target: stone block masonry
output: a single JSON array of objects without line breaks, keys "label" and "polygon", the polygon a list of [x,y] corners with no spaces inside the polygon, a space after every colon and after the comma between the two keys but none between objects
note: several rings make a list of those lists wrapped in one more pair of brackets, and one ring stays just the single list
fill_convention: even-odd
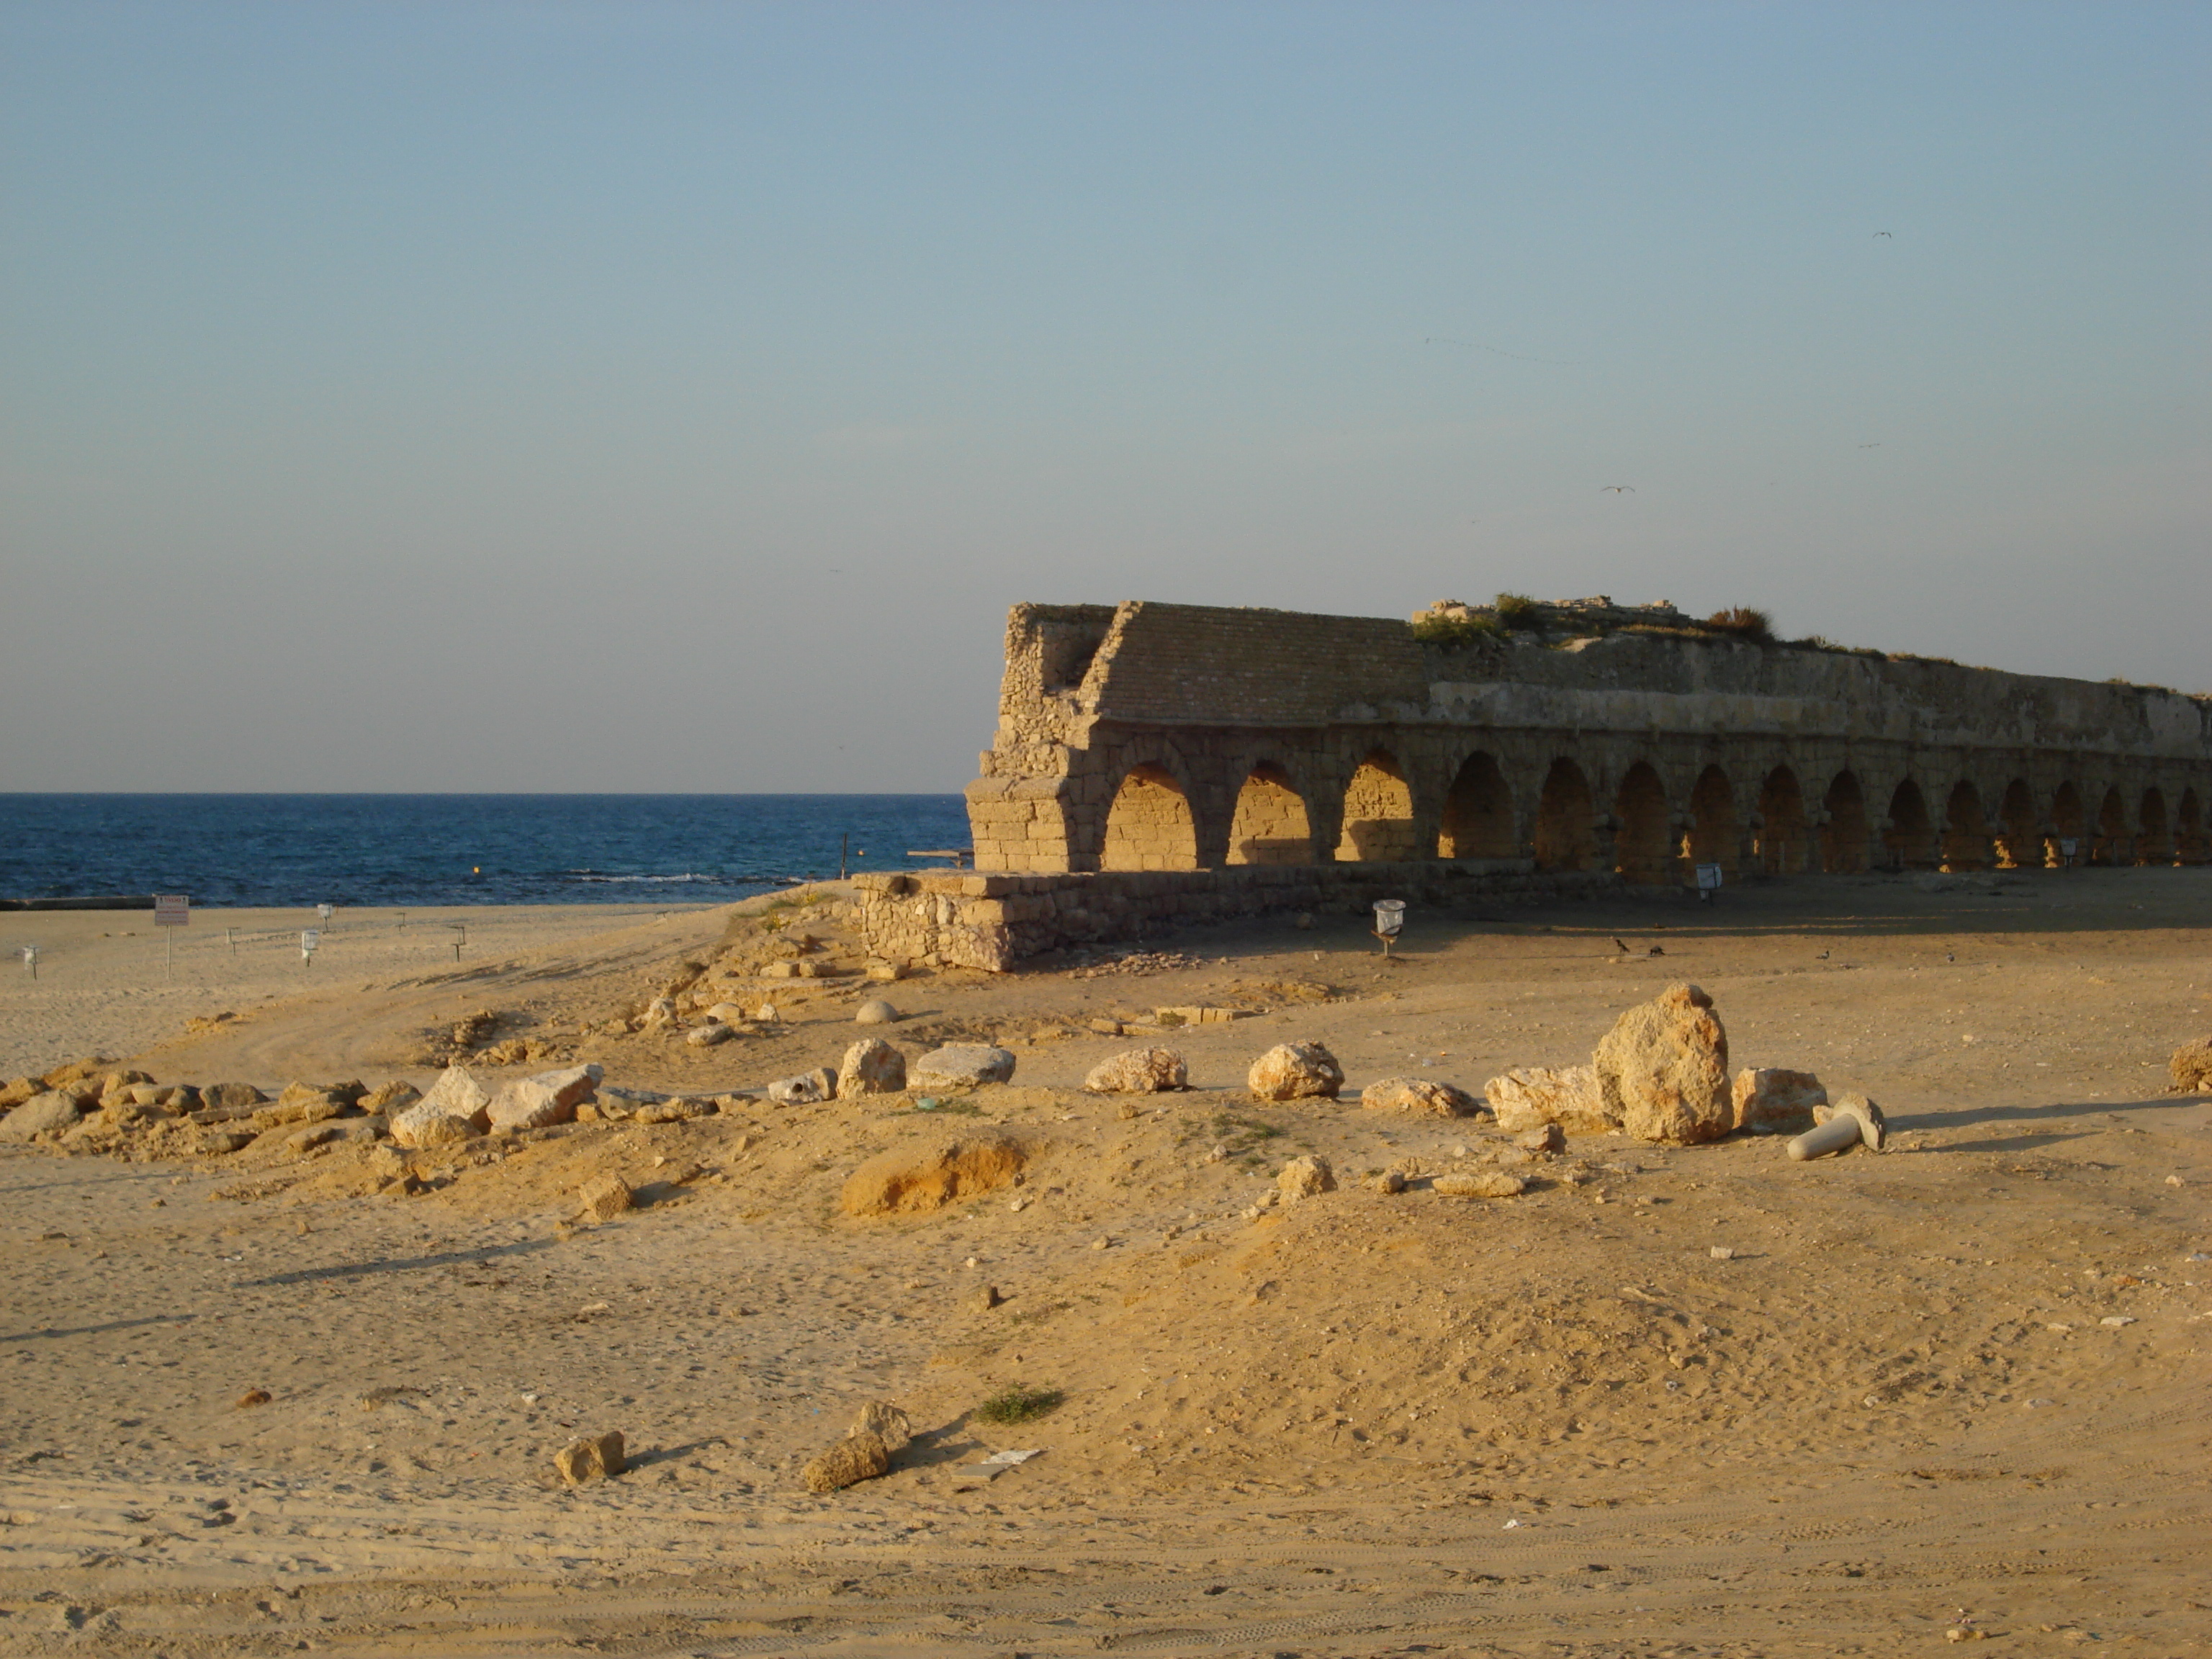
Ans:
[{"label": "stone block masonry", "polygon": [[1418,907],[1520,902],[1595,896],[1620,890],[1620,878],[1607,872],[1540,872],[1527,860],[1254,866],[1229,870],[1039,874],[970,873],[950,871],[863,874],[856,878],[864,944],[870,955],[895,962],[1006,971],[1024,958],[1076,945],[1165,939],[1191,926],[1274,914],[1303,912],[1364,914],[1378,898],[1404,898]]}]

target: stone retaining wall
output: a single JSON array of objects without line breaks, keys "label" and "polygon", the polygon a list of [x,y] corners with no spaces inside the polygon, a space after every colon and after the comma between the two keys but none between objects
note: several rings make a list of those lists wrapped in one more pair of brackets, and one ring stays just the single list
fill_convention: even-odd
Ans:
[{"label": "stone retaining wall", "polygon": [[872,956],[895,963],[1006,970],[1022,959],[1078,944],[1146,939],[1200,923],[1286,912],[1365,913],[1377,898],[1406,899],[1418,927],[1419,909],[1474,902],[1508,903],[1619,894],[1622,880],[1611,872],[1542,872],[1528,859],[1504,859],[1296,866],[1261,865],[1208,871],[1127,871],[1052,874],[976,873],[952,871],[861,874],[854,881],[866,948]]}]

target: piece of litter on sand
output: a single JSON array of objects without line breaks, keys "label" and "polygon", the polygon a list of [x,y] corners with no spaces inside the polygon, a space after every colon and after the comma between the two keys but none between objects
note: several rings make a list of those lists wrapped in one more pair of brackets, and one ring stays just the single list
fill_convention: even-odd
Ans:
[{"label": "piece of litter on sand", "polygon": [[1516,1519],[1510,1519],[1504,1523],[1502,1529],[1517,1529],[1522,1523]]},{"label": "piece of litter on sand", "polygon": [[993,1454],[983,1461],[987,1465],[1013,1466],[1021,1464],[1040,1454],[1042,1449],[1004,1449]]},{"label": "piece of litter on sand", "polygon": [[2133,1316],[2113,1316],[2102,1318],[2100,1322],[2100,1325],[2110,1328],[2123,1328],[2136,1322]]}]

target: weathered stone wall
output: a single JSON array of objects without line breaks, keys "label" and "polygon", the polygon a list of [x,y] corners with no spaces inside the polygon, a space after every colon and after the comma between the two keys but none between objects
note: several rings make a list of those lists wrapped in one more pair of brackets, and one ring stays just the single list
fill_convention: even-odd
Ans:
[{"label": "weathered stone wall", "polygon": [[1005,971],[1021,959],[1073,945],[1161,938],[1189,926],[1284,912],[1365,912],[1377,898],[1401,898],[1416,906],[1412,925],[1418,930],[1420,907],[1582,897],[1620,890],[1612,874],[1540,873],[1528,860],[1422,861],[1403,864],[1262,865],[1216,871],[1130,872],[1047,875],[939,872],[864,874],[854,878],[864,942],[870,955],[893,962]]},{"label": "weathered stone wall", "polygon": [[[2212,855],[2212,703],[2166,690],[2003,673],[1926,659],[1630,632],[1571,641],[1486,641],[1453,649],[1422,644],[1397,620],[1134,603],[1117,606],[1018,606],[1010,617],[998,736],[968,794],[980,870],[1089,872],[1123,863],[1212,871],[1248,863],[1301,867],[1443,855],[1526,858],[1551,872],[1617,872],[1633,882],[1682,882],[1693,862],[1717,861],[1735,872],[2047,865],[2073,840],[2080,860],[2106,863],[2203,861]],[[1115,804],[1132,775],[1182,801],[1180,811],[1156,796],[1114,836]]]}]

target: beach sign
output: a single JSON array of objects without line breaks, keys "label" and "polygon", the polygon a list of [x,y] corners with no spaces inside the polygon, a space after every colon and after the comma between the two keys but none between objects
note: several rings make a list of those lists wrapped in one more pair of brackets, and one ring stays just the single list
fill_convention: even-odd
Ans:
[{"label": "beach sign", "polygon": [[[158,927],[169,928],[188,926],[190,918],[189,896],[184,895],[154,895],[155,922]],[[165,934],[165,973],[173,977],[173,934]]]},{"label": "beach sign", "polygon": [[319,930],[307,929],[301,932],[300,937],[303,963],[311,964],[314,951],[318,948],[321,936]]},{"label": "beach sign", "polygon": [[333,907],[328,903],[320,903],[316,907],[319,920],[326,925],[331,921],[333,913]]}]

